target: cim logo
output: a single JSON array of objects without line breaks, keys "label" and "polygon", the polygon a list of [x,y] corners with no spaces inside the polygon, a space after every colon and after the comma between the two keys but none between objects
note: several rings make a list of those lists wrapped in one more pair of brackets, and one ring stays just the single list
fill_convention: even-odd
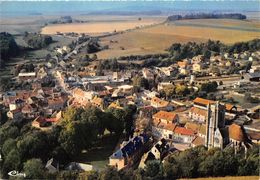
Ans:
[{"label": "cim logo", "polygon": [[18,177],[26,177],[26,174],[24,173],[19,173],[18,171],[14,170],[12,172],[11,170],[8,174],[9,176]]}]

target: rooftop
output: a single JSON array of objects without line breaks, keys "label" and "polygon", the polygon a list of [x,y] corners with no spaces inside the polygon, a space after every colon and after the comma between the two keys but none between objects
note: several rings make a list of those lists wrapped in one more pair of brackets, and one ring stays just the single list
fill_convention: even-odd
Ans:
[{"label": "rooftop", "polygon": [[159,112],[153,115],[153,118],[163,119],[169,121],[170,122],[174,121],[177,117],[177,114],[176,114],[172,112],[163,111],[159,111]]},{"label": "rooftop", "polygon": [[207,105],[215,103],[215,101],[210,100],[197,97],[197,98],[192,101],[195,103],[202,104],[203,105]]},{"label": "rooftop", "polygon": [[238,141],[242,142],[245,141],[246,138],[243,130],[241,126],[234,123],[233,124],[229,126],[229,136],[230,138],[235,140]]},{"label": "rooftop", "polygon": [[195,134],[194,131],[193,131],[189,129],[187,129],[183,127],[176,127],[174,131],[174,133],[183,135],[192,136]]}]

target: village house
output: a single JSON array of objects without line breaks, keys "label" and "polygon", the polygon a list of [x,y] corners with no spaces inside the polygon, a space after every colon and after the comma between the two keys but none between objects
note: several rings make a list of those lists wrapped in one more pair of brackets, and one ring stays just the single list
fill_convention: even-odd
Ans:
[{"label": "village house", "polygon": [[251,73],[260,72],[260,65],[252,65],[249,71],[249,73]]},{"label": "village house", "polygon": [[192,68],[193,72],[201,72],[202,68],[202,65],[200,63],[196,63],[192,65]]},{"label": "village house", "polygon": [[159,70],[166,76],[170,76],[178,72],[177,68],[172,66],[168,66],[170,67],[161,67]]},{"label": "village house", "polygon": [[144,90],[142,93],[141,99],[142,98],[144,100],[150,100],[155,97],[159,96],[159,93],[155,91]]},{"label": "village house", "polygon": [[142,156],[139,166],[139,168],[145,168],[147,162],[153,160],[157,160],[161,161],[169,154],[170,150],[170,145],[165,139],[161,139],[146,153]]},{"label": "village house", "polygon": [[146,148],[146,144],[148,143],[149,139],[148,135],[142,134],[140,136],[136,136],[129,140],[130,141],[124,142],[122,143],[120,148],[109,157],[109,164],[110,166],[114,166],[117,170],[120,170],[126,167],[126,166],[130,166],[134,163],[135,163],[139,160],[143,153],[142,153]]},{"label": "village house", "polygon": [[74,98],[73,102],[74,100],[74,103],[84,106],[90,102],[96,95],[97,94],[93,91],[85,91],[79,88],[74,88],[72,91],[72,97]]},{"label": "village house", "polygon": [[92,105],[93,105],[101,109],[102,110],[104,110],[105,106],[105,104],[104,99],[103,99],[99,97],[95,96],[91,101]]},{"label": "village house", "polygon": [[59,171],[59,163],[53,158],[51,158],[51,159],[47,161],[45,168],[49,170],[48,171],[51,173],[54,173]]},{"label": "village house", "polygon": [[57,111],[61,110],[65,107],[67,99],[62,97],[58,98],[52,98],[48,99],[48,110],[52,113],[55,111]]},{"label": "village house", "polygon": [[163,111],[159,111],[159,112],[153,115],[153,119],[159,122],[166,123],[164,124],[173,123],[177,123],[179,119],[177,118],[179,118],[178,115],[172,112]]},{"label": "village house", "polygon": [[191,61],[192,65],[193,64],[203,63],[205,59],[206,58],[202,55],[198,55],[198,56],[193,57]]},{"label": "village house", "polygon": [[173,141],[179,143],[181,143],[190,144],[195,137],[195,133],[192,130],[184,128],[185,127],[176,127],[173,132]]},{"label": "village house", "polygon": [[34,104],[26,104],[21,110],[25,118],[30,118],[28,119],[33,118],[34,118],[38,115],[39,115],[38,109],[36,105]]},{"label": "village house", "polygon": [[153,97],[150,102],[151,106],[152,106],[160,110],[164,110],[169,111],[173,110],[173,106],[170,102],[163,100],[161,100],[161,99],[157,97]]},{"label": "village house", "polygon": [[163,138],[166,139],[173,139],[173,132],[176,127],[176,123],[178,122],[178,115],[174,113],[170,112],[163,111],[159,111],[159,112],[153,115],[153,121],[152,132],[155,137],[159,139]]},{"label": "village house", "polygon": [[207,111],[203,109],[201,109],[197,107],[192,107],[189,112],[189,117],[190,117],[192,121],[197,121],[202,123],[206,122],[207,115]]},{"label": "village house", "polygon": [[172,85],[174,85],[170,82],[160,82],[159,84],[158,82],[157,91],[161,91],[162,90],[166,87]]},{"label": "village house", "polygon": [[48,127],[59,122],[59,121],[62,117],[62,111],[58,112],[55,116],[55,117],[48,118],[41,116],[36,117],[32,122],[32,126],[38,128],[42,129],[43,128]]},{"label": "village house", "polygon": [[22,108],[25,104],[24,100],[20,99],[16,99],[16,101],[15,99],[13,103],[12,101],[9,105],[9,110],[12,111],[13,110]]},{"label": "village house", "polygon": [[196,134],[198,134],[199,130],[200,130],[201,124],[194,122],[189,121],[187,122],[186,122],[184,127],[191,130]]},{"label": "village house", "polygon": [[150,80],[154,79],[154,73],[152,72],[153,71],[147,68],[143,68],[142,71],[143,77],[146,79]]},{"label": "village house", "polygon": [[23,118],[23,113],[22,115],[21,109],[14,109],[16,110],[11,110],[7,112],[7,117],[15,121],[22,120]]},{"label": "village house", "polygon": [[31,81],[35,80],[36,76],[36,73],[34,72],[28,72],[26,73],[19,73],[18,76],[19,81]]},{"label": "village house", "polygon": [[186,69],[188,65],[188,60],[184,60],[182,61],[178,61],[177,63],[179,68],[182,69]]}]

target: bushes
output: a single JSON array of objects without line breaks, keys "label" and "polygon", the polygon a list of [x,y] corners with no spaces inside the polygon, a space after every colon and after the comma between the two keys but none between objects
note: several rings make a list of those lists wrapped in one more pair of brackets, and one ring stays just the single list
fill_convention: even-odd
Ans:
[{"label": "bushes", "polygon": [[200,43],[200,44],[193,42],[189,42],[185,44],[183,44],[175,43],[171,45],[168,50],[172,56],[176,59],[180,59],[191,58],[198,55],[203,55],[207,58],[208,58],[212,55],[222,53],[227,53],[225,52],[232,53],[240,53],[246,51],[257,51],[260,47],[260,39],[256,39],[246,42],[239,42],[232,45],[225,45],[219,41],[215,41],[209,40],[205,43]]},{"label": "bushes", "polygon": [[38,49],[46,47],[53,42],[52,37],[47,35],[43,35],[35,33],[29,33],[25,32],[24,38],[23,38],[28,45],[30,47],[34,49]]}]

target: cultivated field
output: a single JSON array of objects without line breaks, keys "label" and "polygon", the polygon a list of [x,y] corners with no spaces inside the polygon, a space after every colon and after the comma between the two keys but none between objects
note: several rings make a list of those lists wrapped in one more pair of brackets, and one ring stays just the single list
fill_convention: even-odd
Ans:
[{"label": "cultivated field", "polygon": [[227,44],[230,44],[241,41],[247,41],[256,38],[260,38],[260,21],[245,21],[235,20],[213,19],[201,19],[199,20],[186,20],[178,21],[166,24],[162,24],[150,27],[140,29],[109,37],[102,38],[102,44],[109,45],[109,49],[98,53],[98,58],[108,58],[128,55],[135,54],[144,54],[163,53],[171,44],[176,42],[183,43],[190,41],[200,42],[204,42],[210,39],[215,40],[219,40]]},{"label": "cultivated field", "polygon": [[49,25],[43,28],[41,32],[43,34],[56,34],[56,32],[61,32],[65,33],[69,32],[84,33],[94,35],[96,34],[111,33],[115,31],[124,31],[129,29],[133,29],[133,28],[156,24],[161,22],[165,19],[161,17],[148,17],[142,18],[139,21],[137,15],[133,20],[133,17],[129,18],[121,19],[98,19],[95,21],[90,21],[85,23],[81,23],[61,24]]}]

